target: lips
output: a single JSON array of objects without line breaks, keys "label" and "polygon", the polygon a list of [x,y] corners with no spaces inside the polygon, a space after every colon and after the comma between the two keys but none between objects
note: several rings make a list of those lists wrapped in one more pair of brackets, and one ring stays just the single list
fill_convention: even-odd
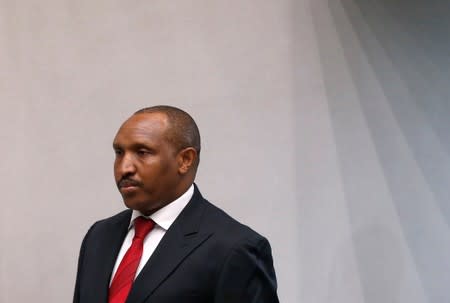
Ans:
[{"label": "lips", "polygon": [[123,193],[129,193],[134,191],[138,189],[141,185],[141,183],[135,180],[127,179],[122,179],[122,180],[118,182],[118,186],[119,190]]},{"label": "lips", "polygon": [[119,181],[117,185],[120,187],[118,188],[122,187],[139,186],[141,186],[141,182],[131,179],[123,179]]}]

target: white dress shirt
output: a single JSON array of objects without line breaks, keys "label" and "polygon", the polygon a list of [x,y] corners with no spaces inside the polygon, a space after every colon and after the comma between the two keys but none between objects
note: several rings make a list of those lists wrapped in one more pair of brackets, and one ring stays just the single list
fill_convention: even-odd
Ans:
[{"label": "white dress shirt", "polygon": [[134,236],[134,219],[140,216],[143,216],[151,219],[155,222],[155,226],[149,233],[144,240],[143,248],[143,252],[135,277],[138,275],[151,256],[166,232],[190,200],[194,192],[194,185],[192,185],[184,194],[174,201],[168,204],[149,216],[145,216],[138,211],[133,210],[130,221],[129,230],[125,238],[118,255],[113,269],[113,273],[111,277],[110,284],[126,252],[132,244],[132,240]]}]

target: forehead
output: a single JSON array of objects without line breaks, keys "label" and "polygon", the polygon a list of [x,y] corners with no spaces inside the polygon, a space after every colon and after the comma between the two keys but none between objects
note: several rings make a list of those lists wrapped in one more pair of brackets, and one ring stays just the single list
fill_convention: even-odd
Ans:
[{"label": "forehead", "polygon": [[140,113],[132,116],[122,124],[117,133],[114,139],[114,144],[124,143],[130,141],[148,141],[159,140],[163,138],[167,130],[168,126],[168,120],[166,115],[162,113]]}]

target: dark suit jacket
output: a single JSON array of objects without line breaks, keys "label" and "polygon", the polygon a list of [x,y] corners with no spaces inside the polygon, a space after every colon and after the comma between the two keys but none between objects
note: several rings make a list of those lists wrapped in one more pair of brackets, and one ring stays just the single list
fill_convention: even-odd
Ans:
[{"label": "dark suit jacket", "polygon": [[[239,223],[203,198],[196,187],[191,200],[166,233],[151,257],[136,279],[126,302],[133,303],[278,303],[276,279],[272,261],[271,249],[267,240],[246,226]],[[90,228],[83,241],[80,252],[74,297],[73,303],[106,303],[108,299],[108,289],[114,263],[123,241],[127,233],[131,214],[129,209],[110,218],[97,222]]]}]

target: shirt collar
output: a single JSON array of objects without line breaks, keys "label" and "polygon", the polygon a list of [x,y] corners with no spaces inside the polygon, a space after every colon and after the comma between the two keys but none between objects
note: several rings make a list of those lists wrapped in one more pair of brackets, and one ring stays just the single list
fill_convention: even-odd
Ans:
[{"label": "shirt collar", "polygon": [[130,221],[129,228],[133,226],[135,218],[141,216],[152,219],[155,223],[166,231],[167,231],[172,224],[184,208],[188,203],[192,197],[194,192],[194,185],[192,184],[186,192],[178,198],[157,211],[149,216],[145,216],[140,212],[133,209]]}]

